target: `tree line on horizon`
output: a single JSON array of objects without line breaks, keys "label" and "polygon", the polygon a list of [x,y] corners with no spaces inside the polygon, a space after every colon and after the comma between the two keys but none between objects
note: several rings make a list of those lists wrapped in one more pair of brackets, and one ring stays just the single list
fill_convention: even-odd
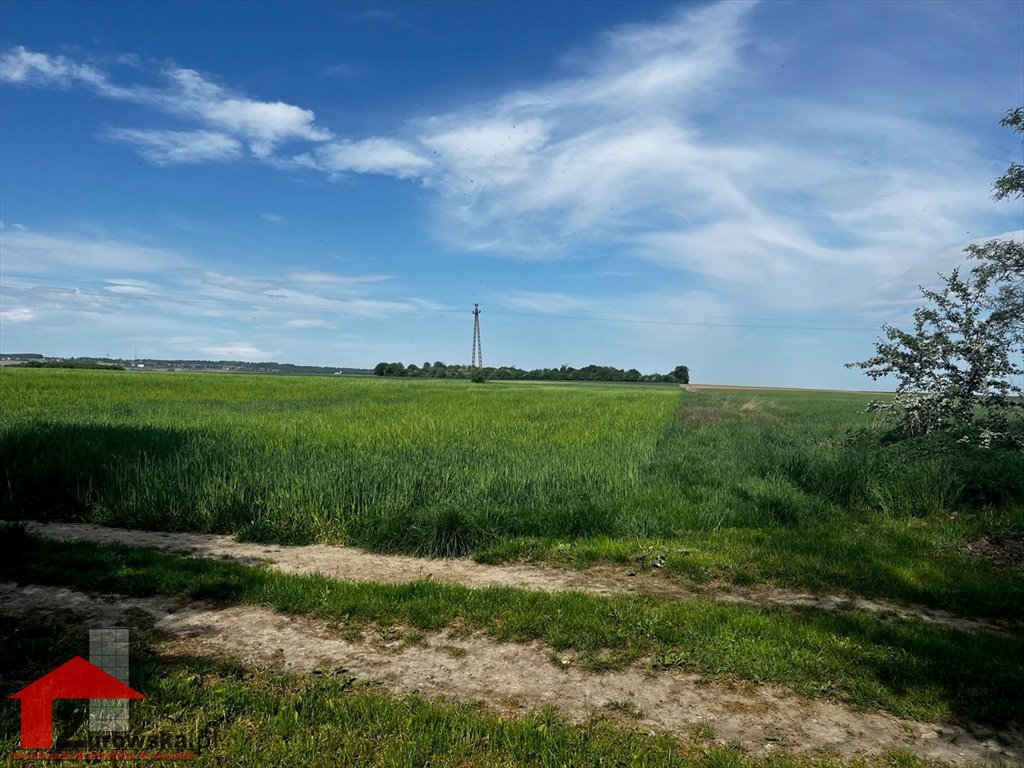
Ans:
[{"label": "tree line on horizon", "polygon": [[678,365],[669,373],[642,374],[636,369],[625,370],[609,366],[590,365],[580,368],[564,365],[557,368],[545,368],[526,370],[511,366],[475,368],[469,365],[456,364],[448,365],[440,361],[432,363],[424,362],[422,366],[411,364],[407,366],[400,362],[379,362],[373,370],[374,375],[388,377],[401,377],[510,380],[557,381],[587,381],[673,383],[689,384],[689,368],[684,365]]}]

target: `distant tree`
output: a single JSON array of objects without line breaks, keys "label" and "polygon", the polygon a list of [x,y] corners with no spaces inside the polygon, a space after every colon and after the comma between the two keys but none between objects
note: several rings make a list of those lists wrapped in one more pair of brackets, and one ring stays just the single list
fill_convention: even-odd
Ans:
[{"label": "distant tree", "polygon": [[580,381],[637,382],[688,382],[689,376],[687,366],[677,366],[672,373],[643,375],[635,369],[623,370],[611,366],[589,365],[577,369],[565,364],[557,368],[525,370],[512,366],[491,367],[479,369],[457,364],[447,365],[439,360],[432,364],[426,361],[421,369],[413,363],[406,367],[401,363],[378,363],[372,371],[377,376],[405,376],[470,379],[480,370],[488,380]]}]

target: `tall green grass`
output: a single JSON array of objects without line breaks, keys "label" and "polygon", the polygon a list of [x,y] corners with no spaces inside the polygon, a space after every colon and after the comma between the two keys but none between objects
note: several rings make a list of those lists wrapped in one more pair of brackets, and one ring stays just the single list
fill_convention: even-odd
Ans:
[{"label": "tall green grass", "polygon": [[1003,524],[1019,525],[1024,490],[1024,455],[955,445],[883,444],[867,428],[866,395],[724,392],[683,393],[676,387],[491,384],[480,387],[465,382],[138,373],[113,377],[100,372],[5,369],[0,374],[0,494],[4,516],[67,517],[148,528],[235,532],[250,538],[283,542],[336,541],[382,550],[446,556],[494,548],[514,538],[535,537],[556,540],[670,538],[719,529],[796,527],[862,514],[902,518],[991,514]]},{"label": "tall green grass", "polygon": [[291,542],[318,540],[346,541],[378,549],[454,555],[506,535],[584,536],[625,532],[644,493],[643,469],[651,463],[660,435],[678,406],[679,389],[492,385],[477,387],[461,382],[400,382],[376,380],[165,375],[110,377],[79,372],[5,371],[2,377],[0,451],[4,472],[5,513],[81,516],[97,521],[147,527],[239,532],[248,537]]},{"label": "tall green grass", "polygon": [[508,539],[473,553],[478,560],[493,563],[523,559],[555,561],[577,567],[610,561],[638,569],[656,567],[666,574],[682,574],[699,581],[759,584],[896,599],[974,615],[1024,619],[1024,580],[1019,569],[998,569],[982,558],[964,555],[965,544],[990,532],[1024,531],[1024,453],[988,450],[935,438],[888,443],[863,409],[870,396],[840,393],[720,390],[686,393],[676,420],[663,434],[653,461],[645,470],[652,485],[673,494],[666,507],[686,511],[669,517],[670,525],[649,525],[641,538],[602,536],[567,541],[538,535]]}]

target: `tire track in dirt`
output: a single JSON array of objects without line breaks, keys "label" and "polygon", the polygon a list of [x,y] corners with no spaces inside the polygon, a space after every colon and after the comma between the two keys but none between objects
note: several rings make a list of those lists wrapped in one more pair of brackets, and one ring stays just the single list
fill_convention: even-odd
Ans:
[{"label": "tire track in dirt", "polygon": [[867,598],[812,594],[769,587],[753,588],[730,587],[699,590],[686,582],[652,573],[639,572],[633,576],[623,567],[598,566],[577,570],[537,564],[484,565],[468,559],[430,559],[399,555],[381,555],[349,547],[326,545],[289,546],[240,542],[227,535],[121,529],[82,523],[41,523],[30,521],[25,524],[30,534],[61,541],[84,541],[152,548],[202,557],[227,558],[249,564],[267,564],[279,571],[292,574],[320,574],[343,581],[403,583],[427,579],[474,588],[501,586],[548,592],[575,590],[600,595],[628,593],[653,595],[672,599],[702,597],[730,603],[813,608],[830,611],[853,609],[889,615],[898,618],[914,618],[963,631],[1005,632],[1005,626],[983,620],[964,618],[943,610]]},{"label": "tire track in dirt", "polygon": [[162,598],[95,597],[63,588],[0,583],[0,616],[61,615],[90,626],[137,625],[141,611],[152,621],[159,636],[155,647],[159,653],[229,658],[304,673],[324,664],[343,669],[358,679],[376,681],[391,692],[418,691],[426,696],[481,701],[490,708],[507,715],[527,713],[550,705],[574,723],[629,707],[635,712],[630,726],[665,733],[689,742],[697,731],[711,729],[720,743],[739,742],[753,755],[767,755],[782,749],[804,753],[829,753],[847,757],[880,754],[895,748],[958,765],[994,764],[1024,760],[1024,734],[911,721],[884,714],[857,711],[832,702],[808,699],[770,686],[729,686],[675,670],[652,674],[640,667],[598,674],[550,663],[549,650],[542,644],[499,643],[482,636],[445,631],[426,635],[422,643],[383,642],[370,631],[356,638],[330,622],[281,614],[260,606],[221,607]]}]

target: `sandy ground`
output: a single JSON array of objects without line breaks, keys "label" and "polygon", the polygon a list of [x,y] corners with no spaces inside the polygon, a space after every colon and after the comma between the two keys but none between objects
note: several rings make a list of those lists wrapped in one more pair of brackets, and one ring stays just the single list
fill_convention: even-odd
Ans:
[{"label": "sandy ground", "polygon": [[815,594],[771,588],[746,588],[734,587],[697,590],[692,584],[656,572],[638,571],[631,577],[629,568],[601,566],[575,570],[540,564],[484,565],[465,559],[425,559],[405,556],[373,554],[354,548],[325,545],[287,546],[238,542],[233,537],[221,535],[120,529],[87,524],[27,522],[29,533],[61,541],[86,541],[155,548],[195,556],[228,558],[250,564],[265,563],[282,572],[297,574],[317,573],[343,580],[403,583],[427,578],[474,588],[503,586],[550,592],[574,590],[595,594],[641,593],[673,598],[699,596],[732,603],[810,607],[826,610],[858,609],[904,618],[912,617],[963,631],[1002,631],[996,623],[959,617],[946,611],[865,598]]},{"label": "sandy ground", "polygon": [[806,699],[770,686],[731,686],[701,680],[697,675],[675,672],[652,674],[639,667],[599,674],[589,673],[570,664],[555,665],[543,644],[501,644],[478,635],[467,636],[446,631],[427,635],[420,644],[384,639],[379,632],[368,632],[358,639],[330,622],[283,615],[259,606],[218,607],[159,598],[95,597],[61,588],[0,583],[0,615],[58,614],[96,626],[137,623],[140,610],[152,618],[159,637],[158,652],[239,659],[249,663],[306,672],[324,664],[343,669],[358,679],[377,681],[387,690],[478,701],[504,714],[525,713],[550,704],[573,722],[627,708],[634,710],[628,724],[646,730],[669,733],[689,742],[698,729],[720,743],[739,742],[753,755],[766,755],[780,749],[806,753],[828,753],[848,757],[858,754],[878,754],[894,748],[959,765],[986,764],[1024,760],[1024,734],[908,721],[883,714],[856,711],[831,702]]}]

